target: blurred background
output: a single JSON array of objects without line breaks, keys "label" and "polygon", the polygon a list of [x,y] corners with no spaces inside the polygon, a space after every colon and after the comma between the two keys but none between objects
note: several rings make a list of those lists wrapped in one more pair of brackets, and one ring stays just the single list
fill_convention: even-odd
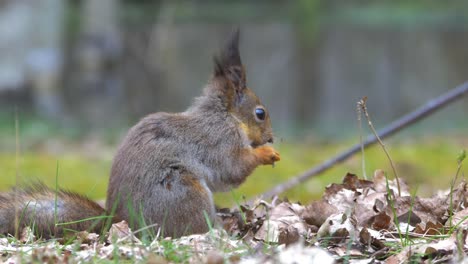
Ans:
[{"label": "blurred background", "polygon": [[[258,194],[308,168],[320,163],[359,141],[359,129],[356,110],[356,102],[364,96],[368,97],[368,108],[375,126],[379,128],[468,79],[468,4],[464,1],[332,1],[319,0],[277,1],[166,1],[132,0],[0,0],[0,190],[6,190],[18,181],[40,179],[53,186],[57,181],[60,186],[87,194],[96,199],[104,199],[112,156],[120,140],[129,128],[146,114],[158,111],[183,111],[201,91],[212,71],[212,58],[234,27],[241,27],[241,55],[247,70],[248,84],[259,96],[270,112],[282,160],[275,166],[258,169],[240,189],[218,196],[218,203],[224,205]],[[401,133],[386,142],[399,173],[418,193],[431,194],[436,190],[449,188],[457,167],[456,159],[460,150],[468,148],[468,102],[465,98]],[[363,176],[360,154],[341,165],[287,193],[291,200],[307,201],[319,197],[327,184],[340,181],[347,171]],[[380,147],[373,147],[365,153],[365,174],[372,176],[374,169],[384,169],[393,177],[389,163]],[[362,134],[367,135],[370,131],[364,126]]]}]

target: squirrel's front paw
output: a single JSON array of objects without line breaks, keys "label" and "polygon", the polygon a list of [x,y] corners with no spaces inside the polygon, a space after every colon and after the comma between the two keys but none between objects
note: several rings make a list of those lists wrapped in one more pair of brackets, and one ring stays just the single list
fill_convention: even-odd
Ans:
[{"label": "squirrel's front paw", "polygon": [[266,145],[258,147],[253,150],[259,159],[261,164],[267,165],[270,164],[274,164],[274,162],[276,162],[280,160],[280,154],[273,147]]}]

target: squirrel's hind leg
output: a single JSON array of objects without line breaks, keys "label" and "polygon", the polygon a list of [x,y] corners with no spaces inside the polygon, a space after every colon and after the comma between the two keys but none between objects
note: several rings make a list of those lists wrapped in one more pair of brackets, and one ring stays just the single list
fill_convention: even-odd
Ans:
[{"label": "squirrel's hind leg", "polygon": [[147,225],[156,223],[160,225],[161,231],[163,236],[179,237],[185,235],[204,233],[209,231],[209,226],[213,224],[215,220],[215,209],[211,191],[207,186],[203,179],[197,176],[184,168],[180,167],[171,171],[152,194],[153,197],[144,201],[144,216]]}]

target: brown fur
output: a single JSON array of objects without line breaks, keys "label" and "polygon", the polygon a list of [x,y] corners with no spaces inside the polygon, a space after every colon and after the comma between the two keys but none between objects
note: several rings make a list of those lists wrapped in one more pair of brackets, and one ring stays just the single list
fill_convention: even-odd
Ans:
[{"label": "brown fur", "polygon": [[185,234],[203,232],[208,230],[204,213],[214,222],[214,208],[211,192],[228,190],[241,184],[256,167],[263,164],[271,164],[279,159],[279,155],[272,147],[264,144],[272,141],[271,123],[267,112],[265,121],[256,120],[254,111],[257,106],[263,106],[253,91],[247,87],[245,69],[241,62],[238,49],[239,33],[235,32],[220,55],[215,58],[215,71],[204,92],[186,112],[174,114],[158,113],[147,116],[130,130],[116,154],[112,168],[108,191],[107,210],[113,207],[118,197],[127,194],[126,200],[116,205],[116,212],[121,218],[128,219],[142,217],[131,212],[141,212],[146,224],[158,223],[163,227],[165,235],[178,236]]},{"label": "brown fur", "polygon": [[[63,190],[56,192],[40,183],[36,183],[22,189],[16,189],[4,194],[0,194],[0,233],[4,233],[14,234],[18,231],[19,232],[26,226],[32,227],[35,234],[43,237],[60,236],[64,235],[64,228],[67,229],[80,231],[85,230],[96,232],[101,232],[107,219],[85,221],[66,225],[55,225],[55,223],[61,224],[87,218],[106,215],[105,210],[96,203],[81,195]],[[57,196],[57,202],[54,200]]]},{"label": "brown fur", "polygon": [[[247,87],[245,67],[242,65],[238,49],[239,33],[236,30],[219,56],[215,57],[214,73],[204,90],[203,95],[195,100],[194,104],[183,113],[158,113],[150,114],[130,129],[120,146],[114,158],[109,182],[106,206],[108,212],[128,221],[132,228],[136,229],[155,224],[162,229],[163,235],[176,237],[187,234],[208,232],[207,218],[211,222],[215,222],[215,210],[212,192],[225,191],[240,185],[257,166],[265,164],[272,164],[280,159],[278,153],[270,146],[265,144],[273,142],[270,118],[266,109],[264,121],[254,114],[258,107],[265,109],[253,91]],[[80,219],[93,215],[102,215],[105,211],[84,197],[71,193],[60,191],[58,195],[64,207],[59,207],[59,215],[64,219]],[[21,203],[14,205],[22,208],[28,200],[41,201],[43,196],[49,198],[55,194],[46,187],[33,190],[31,194],[23,194]],[[50,212],[41,214],[40,229],[45,231],[50,225]],[[12,199],[8,196],[0,196],[0,206],[5,205]],[[7,206],[4,212],[0,207],[0,217],[6,212],[11,212],[13,206]],[[10,223],[12,218],[0,218],[5,223]],[[11,226],[0,231],[11,232]],[[73,228],[88,228],[84,225]],[[35,218],[28,215],[28,220]]]}]

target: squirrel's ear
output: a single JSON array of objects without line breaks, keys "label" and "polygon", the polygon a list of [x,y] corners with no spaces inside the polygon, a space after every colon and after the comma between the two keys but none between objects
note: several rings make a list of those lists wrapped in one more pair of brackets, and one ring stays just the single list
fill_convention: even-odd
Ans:
[{"label": "squirrel's ear", "polygon": [[245,72],[241,60],[239,50],[239,30],[237,27],[232,33],[227,42],[225,46],[218,56],[214,56],[214,77],[223,77],[228,79],[234,85],[235,89],[239,92],[246,87],[246,81]]}]

